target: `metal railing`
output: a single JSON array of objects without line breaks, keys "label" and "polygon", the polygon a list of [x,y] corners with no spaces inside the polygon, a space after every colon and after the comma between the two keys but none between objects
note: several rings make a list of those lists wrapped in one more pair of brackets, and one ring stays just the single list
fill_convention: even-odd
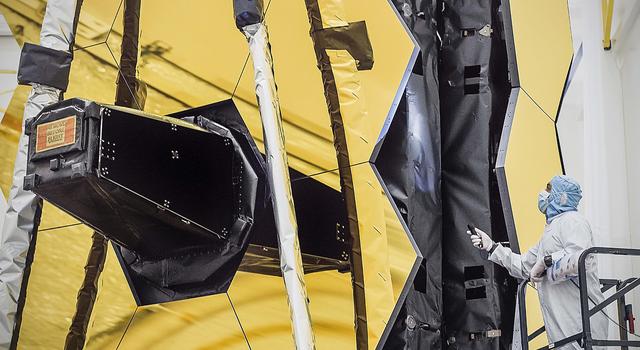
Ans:
[{"label": "metal railing", "polygon": [[[586,266],[586,260],[588,256],[597,254],[606,255],[640,256],[640,249],[599,247],[592,247],[582,252],[579,258],[578,273],[581,311],[582,331],[569,337],[551,343],[538,350],[542,350],[558,348],[575,341],[585,349],[590,350],[595,346],[608,347],[619,346],[622,350],[626,350],[630,347],[640,347],[640,341],[628,341],[628,331],[626,327],[626,304],[625,295],[640,285],[640,278],[632,278],[625,280],[601,279],[602,293],[616,286],[616,292],[590,309],[587,285]],[[593,339],[590,318],[595,314],[614,302],[617,302],[620,340]],[[526,288],[529,281],[524,279],[518,287],[518,307],[522,350],[529,350],[529,342],[545,332],[544,326],[529,334],[527,328],[525,298]]]}]

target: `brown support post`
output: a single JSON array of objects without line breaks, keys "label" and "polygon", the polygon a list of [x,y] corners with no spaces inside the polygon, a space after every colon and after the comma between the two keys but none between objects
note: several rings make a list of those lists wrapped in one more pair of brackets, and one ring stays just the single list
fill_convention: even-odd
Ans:
[{"label": "brown support post", "polygon": [[323,27],[321,14],[317,0],[305,0],[306,6],[311,27],[310,34],[313,40],[317,63],[322,75],[325,97],[330,117],[339,170],[341,190],[345,200],[349,224],[351,249],[350,254],[350,260],[354,301],[356,340],[357,349],[368,349],[368,338],[363,268],[358,221],[353,180],[344,124],[339,102],[337,88],[329,57],[321,44],[322,40],[321,34]]},{"label": "brown support post", "polygon": [[85,268],[85,275],[82,286],[79,290],[76,305],[76,310],[65,341],[65,350],[70,350],[83,349],[90,317],[95,301],[98,289],[98,283],[99,277],[103,269],[106,257],[107,240],[98,232],[94,232],[92,238],[92,244]]},{"label": "brown support post", "polygon": [[143,110],[146,97],[146,85],[137,78],[137,65],[139,54],[139,27],[141,0],[124,0],[124,16],[123,21],[124,27],[121,48],[121,56],[120,60],[115,103],[116,105]]}]

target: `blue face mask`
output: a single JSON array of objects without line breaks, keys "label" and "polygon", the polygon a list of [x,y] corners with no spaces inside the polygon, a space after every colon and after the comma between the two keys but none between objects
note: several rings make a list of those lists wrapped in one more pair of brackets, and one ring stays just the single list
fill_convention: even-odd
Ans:
[{"label": "blue face mask", "polygon": [[547,209],[549,205],[549,200],[550,193],[545,190],[544,190],[539,193],[538,198],[538,209],[539,209],[541,213],[546,214]]}]

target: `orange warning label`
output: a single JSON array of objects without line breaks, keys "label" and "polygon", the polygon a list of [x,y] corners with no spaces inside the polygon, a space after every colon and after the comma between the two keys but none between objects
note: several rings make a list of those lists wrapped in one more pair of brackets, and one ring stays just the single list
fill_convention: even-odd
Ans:
[{"label": "orange warning label", "polygon": [[75,143],[76,133],[76,116],[71,116],[62,119],[38,125],[36,131],[37,142],[36,143],[36,153],[45,151],[73,144]]}]

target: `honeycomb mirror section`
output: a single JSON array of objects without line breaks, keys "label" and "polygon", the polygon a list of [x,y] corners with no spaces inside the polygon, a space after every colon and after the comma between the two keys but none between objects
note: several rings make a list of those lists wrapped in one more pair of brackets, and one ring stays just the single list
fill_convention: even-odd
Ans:
[{"label": "honeycomb mirror section", "polygon": [[520,91],[511,95],[511,103],[515,100],[512,118],[505,121],[501,150],[505,155],[503,167],[498,167],[499,178],[502,195],[507,194],[510,202],[510,213],[512,213],[515,230],[521,251],[526,251],[538,241],[544,226],[543,217],[537,207],[537,195],[546,185],[553,176],[563,174],[556,132],[555,123],[541,110],[527,94]]},{"label": "honeycomb mirror section", "polygon": [[[307,177],[291,169],[292,187],[299,229],[299,237],[305,273],[305,281],[317,348],[354,348],[356,343],[354,327],[354,299],[346,244],[349,236],[346,220],[346,212],[339,189],[337,173],[329,172]],[[286,292],[280,273],[275,231],[270,232],[259,230],[256,235],[228,292],[252,349],[294,348]],[[267,259],[271,251],[273,258]],[[324,214],[315,215],[316,211]]]},{"label": "honeycomb mirror section", "polygon": [[239,323],[230,300],[226,294],[215,295],[167,303],[163,303],[139,307],[134,314],[117,349],[172,349],[177,348],[190,350],[201,349],[220,349],[245,350],[250,348]]},{"label": "honeycomb mirror section", "polygon": [[512,73],[512,78],[518,77],[519,82],[511,82],[516,86],[522,88],[541,108],[544,113],[554,120],[557,116],[561,98],[570,67],[573,51],[568,5],[567,1],[559,1],[547,0],[534,2],[523,0],[508,0],[506,12],[510,16],[513,38],[513,45],[515,49],[515,57],[509,58],[516,63],[517,75]]},{"label": "honeycomb mirror section", "polygon": [[[23,307],[17,337],[17,348],[44,348],[49,347],[64,348],[65,342],[76,308],[76,300],[79,288],[83,285],[86,259],[91,245],[92,230],[83,225],[74,226],[38,232],[35,240],[37,249],[33,252],[26,289],[21,292],[24,299],[19,302]],[[51,293],[46,291],[56,291]]]},{"label": "honeycomb mirror section", "polygon": [[120,265],[113,246],[109,243],[105,264],[98,283],[98,290],[92,312],[86,335],[86,340],[84,348],[88,350],[98,350],[117,349],[118,345],[121,341],[138,307],[123,270]]}]

